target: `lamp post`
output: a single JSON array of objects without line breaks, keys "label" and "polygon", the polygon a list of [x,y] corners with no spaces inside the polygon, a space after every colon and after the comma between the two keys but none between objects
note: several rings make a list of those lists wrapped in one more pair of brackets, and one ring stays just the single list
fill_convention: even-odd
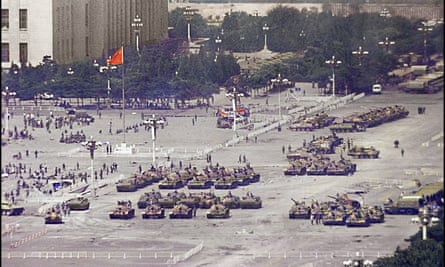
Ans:
[{"label": "lamp post", "polygon": [[353,55],[357,55],[359,60],[359,66],[363,65],[361,63],[361,59],[364,55],[368,55],[370,53],[367,51],[363,50],[362,46],[360,46],[359,45],[358,50],[352,52]]},{"label": "lamp post", "polygon": [[165,122],[163,119],[157,118],[156,118],[154,114],[153,114],[151,118],[144,120],[144,125],[148,126],[151,128],[152,136],[152,157],[153,166],[156,166],[155,161],[156,160],[155,153],[155,146],[156,134],[156,130],[159,126],[163,126]]},{"label": "lamp post", "polygon": [[134,18],[132,24],[131,22],[131,27],[134,28],[135,35],[136,39],[136,49],[139,54],[139,38],[140,30],[143,26],[142,20],[138,14],[136,14]]},{"label": "lamp post", "polygon": [[187,23],[187,32],[188,42],[190,45],[191,41],[190,24],[192,18],[194,14],[194,10],[189,7],[191,6],[187,6],[185,9],[184,13],[183,13]]},{"label": "lamp post", "polygon": [[267,41],[267,30],[268,32],[270,28],[269,27],[266,22],[262,28],[264,32],[264,48],[262,49],[267,50],[268,50]]},{"label": "lamp post", "polygon": [[242,93],[237,92],[236,87],[233,87],[233,91],[225,94],[232,101],[233,119],[233,125],[234,137],[237,137],[236,126],[237,108],[236,108],[238,100],[239,102],[240,97],[244,97],[244,94]]},{"label": "lamp post", "polygon": [[332,84],[333,94],[332,94],[335,98],[335,67],[343,62],[339,60],[336,60],[334,54],[331,59],[326,61],[325,63],[330,64],[332,68]]},{"label": "lamp post", "polygon": [[390,11],[386,8],[383,8],[382,12],[381,10],[379,16],[382,17],[385,19],[389,17],[391,17]]},{"label": "lamp post", "polygon": [[4,92],[3,90],[2,94],[4,97],[6,105],[5,123],[5,131],[8,138],[9,138],[9,132],[8,134],[9,128],[9,101],[10,97],[13,97],[17,94],[14,92],[10,91],[8,86],[6,86]]},{"label": "lamp post", "polygon": [[217,52],[215,58],[214,62],[215,61],[216,63],[219,54],[220,52],[220,45],[222,42],[222,38],[221,40],[219,36],[217,36],[217,39],[216,37],[215,41],[217,48]]},{"label": "lamp post", "polygon": [[278,96],[278,100],[279,110],[278,108],[279,114],[279,120],[283,119],[282,118],[281,113],[281,87],[283,83],[287,83],[288,81],[288,79],[283,79],[281,76],[281,74],[278,74],[278,77],[273,79],[271,79],[272,84],[276,84],[278,86],[279,92]]},{"label": "lamp post", "polygon": [[96,142],[93,138],[93,136],[90,136],[90,140],[87,143],[87,148],[90,152],[91,166],[91,178],[93,182],[93,196],[96,197],[95,177],[94,176],[94,152],[97,148],[97,146]]},{"label": "lamp post", "polygon": [[381,45],[385,46],[386,52],[389,52],[389,49],[390,45],[394,45],[395,43],[394,41],[390,41],[388,37],[385,37],[385,41],[381,41],[377,43],[380,45]]},{"label": "lamp post", "polygon": [[424,38],[424,42],[423,40],[424,46],[424,54],[423,58],[424,64],[426,64],[428,63],[427,54],[427,33],[434,30],[433,29],[431,25],[430,25],[426,22],[422,22],[423,26],[418,28],[418,32],[419,31],[423,32]]}]

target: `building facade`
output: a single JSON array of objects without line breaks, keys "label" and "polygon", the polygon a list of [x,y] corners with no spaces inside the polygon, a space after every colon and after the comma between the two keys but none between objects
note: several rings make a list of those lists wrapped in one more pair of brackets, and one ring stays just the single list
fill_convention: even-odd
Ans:
[{"label": "building facade", "polygon": [[[136,33],[139,45],[156,43],[168,37],[168,0],[41,0],[37,1],[27,0],[1,0],[2,29],[2,69],[9,69],[13,63],[30,65],[35,66],[42,62],[43,56],[49,56],[58,63],[67,64],[88,59],[93,59],[110,56],[119,47],[123,45],[136,45]],[[140,18],[139,26],[132,25],[136,16]]]}]

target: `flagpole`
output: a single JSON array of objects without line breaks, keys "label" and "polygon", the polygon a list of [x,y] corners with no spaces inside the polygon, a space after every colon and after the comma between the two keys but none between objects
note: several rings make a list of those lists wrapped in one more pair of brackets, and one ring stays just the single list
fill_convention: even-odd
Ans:
[{"label": "flagpole", "polygon": [[125,123],[125,93],[124,72],[124,66],[125,66],[123,61],[124,55],[124,50],[122,45],[122,98],[123,122],[123,142],[125,145],[125,136],[126,132]]}]

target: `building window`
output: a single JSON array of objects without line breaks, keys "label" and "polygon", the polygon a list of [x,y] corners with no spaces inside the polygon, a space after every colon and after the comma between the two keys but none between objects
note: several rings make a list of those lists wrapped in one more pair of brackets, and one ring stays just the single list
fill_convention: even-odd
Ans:
[{"label": "building window", "polygon": [[20,30],[29,28],[27,26],[27,9],[20,9],[19,12],[19,28]]},{"label": "building window", "polygon": [[28,44],[26,43],[20,43],[20,63],[25,64],[26,64],[27,61],[28,63]]},{"label": "building window", "polygon": [[10,60],[10,54],[9,47],[9,43],[2,43],[1,50],[2,48],[1,61],[4,62],[9,62]]},{"label": "building window", "polygon": [[7,9],[1,9],[1,29],[4,30],[8,30],[9,28],[9,10]]}]

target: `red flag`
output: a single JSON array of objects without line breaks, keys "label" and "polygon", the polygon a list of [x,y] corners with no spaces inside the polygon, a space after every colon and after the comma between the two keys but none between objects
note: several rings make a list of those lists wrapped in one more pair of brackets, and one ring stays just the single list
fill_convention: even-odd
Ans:
[{"label": "red flag", "polygon": [[123,64],[123,46],[116,51],[108,62],[111,65],[119,65]]}]

